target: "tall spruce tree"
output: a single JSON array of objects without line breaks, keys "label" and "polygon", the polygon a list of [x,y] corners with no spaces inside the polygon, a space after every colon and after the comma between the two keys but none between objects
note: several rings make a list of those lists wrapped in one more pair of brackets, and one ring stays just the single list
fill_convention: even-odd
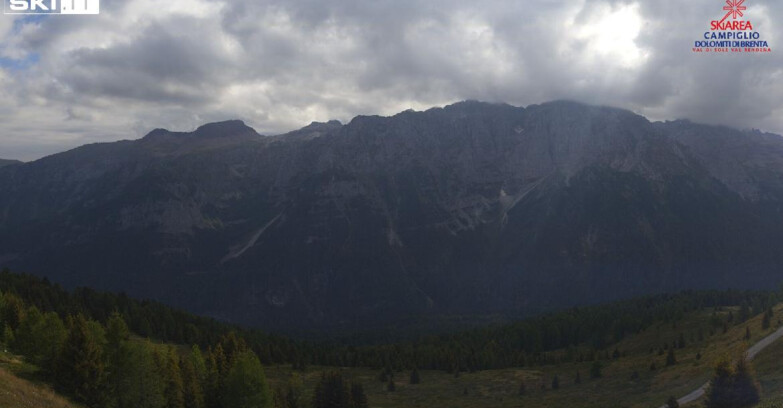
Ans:
[{"label": "tall spruce tree", "polygon": [[419,372],[415,367],[411,373],[409,383],[412,384],[419,384],[421,381]]},{"label": "tall spruce tree", "polygon": [[332,372],[326,372],[322,373],[321,378],[316,387],[313,398],[313,408],[351,408],[351,395],[350,390],[344,378],[339,372],[334,371]]},{"label": "tall spruce tree", "polygon": [[749,365],[743,357],[737,363],[733,370],[728,361],[724,359],[716,366],[714,375],[710,382],[710,386],[706,394],[705,408],[744,408],[756,405],[759,401],[759,392]]},{"label": "tall spruce tree", "polygon": [[92,407],[101,406],[105,400],[104,384],[105,376],[104,369],[103,350],[99,341],[83,315],[80,314],[70,319],[68,336],[59,354],[56,364],[56,381],[65,392],[71,395],[78,401]]},{"label": "tall spruce tree", "polygon": [[109,379],[113,406],[117,408],[163,408],[167,405],[164,393],[165,382],[157,366],[154,356],[153,345],[147,341],[143,342],[126,342],[122,343]]},{"label": "tall spruce tree", "polygon": [[224,407],[237,408],[264,408],[271,407],[272,401],[272,395],[266,380],[263,368],[257,356],[251,351],[244,351],[234,355],[233,363],[226,377],[223,396],[224,400]]},{"label": "tall spruce tree", "polygon": [[666,365],[667,367],[675,365],[677,361],[676,362],[676,357],[673,348],[670,348],[667,354],[666,361]]}]

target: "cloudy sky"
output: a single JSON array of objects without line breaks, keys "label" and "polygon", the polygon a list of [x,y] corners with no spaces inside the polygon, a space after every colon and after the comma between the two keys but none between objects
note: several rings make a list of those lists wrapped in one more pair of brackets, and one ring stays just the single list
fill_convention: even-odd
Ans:
[{"label": "cloudy sky", "polygon": [[724,0],[653,1],[571,0],[429,0],[102,0],[100,16],[0,16],[0,157],[31,160],[86,143],[138,138],[157,127],[188,131],[208,121],[241,118],[265,135],[301,128],[312,121],[347,120],[358,114],[391,114],[410,108],[420,110],[469,98],[523,106],[561,98],[627,108],[656,120],[678,118],[783,133],[783,47],[783,3],[779,0],[746,0],[746,18],[774,50],[771,54],[696,54],[690,48],[709,28],[709,21],[723,17]]}]

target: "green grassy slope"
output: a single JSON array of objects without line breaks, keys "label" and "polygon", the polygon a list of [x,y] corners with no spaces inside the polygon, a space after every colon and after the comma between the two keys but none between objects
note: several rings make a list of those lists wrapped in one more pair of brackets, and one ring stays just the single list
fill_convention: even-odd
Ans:
[{"label": "green grassy slope", "polygon": [[79,408],[79,406],[70,402],[65,398],[56,394],[49,386],[26,379],[36,368],[24,364],[22,359],[0,350],[0,407],[7,408]]},{"label": "green grassy slope", "polygon": [[[743,323],[728,327],[724,334],[722,325],[715,325],[714,309],[707,309],[690,313],[676,323],[661,323],[626,338],[616,345],[619,357],[612,358],[615,346],[598,356],[603,367],[601,378],[590,379],[592,360],[587,361],[508,369],[479,371],[474,373],[463,372],[457,376],[441,371],[421,370],[421,384],[408,385],[410,370],[394,373],[396,392],[386,391],[387,384],[378,380],[379,370],[361,368],[308,367],[305,372],[294,372],[289,365],[267,366],[266,372],[273,388],[284,386],[292,375],[300,376],[304,385],[304,406],[310,406],[310,397],[322,371],[339,369],[363,384],[371,406],[379,408],[414,407],[452,407],[456,408],[489,407],[497,408],[512,407],[659,407],[670,395],[681,397],[708,381],[715,363],[722,358],[740,356],[748,347],[776,329],[783,314],[783,303],[774,307],[774,317],[770,328],[762,331],[762,316],[758,315]],[[53,393],[50,388],[35,381],[36,368],[24,362],[23,358],[0,351],[0,407],[70,408],[78,406]],[[783,408],[783,339],[759,353],[753,363],[762,389],[762,408]],[[666,352],[660,353],[663,348],[669,347],[681,339],[685,340],[686,346],[675,348],[676,364],[666,368]],[[716,314],[739,316],[739,308],[724,308]],[[559,379],[560,389],[552,389],[552,379],[556,374]],[[521,381],[526,384],[526,395],[518,395]],[[549,353],[554,356],[567,354],[567,349]],[[574,382],[577,371],[581,378],[581,385]],[[749,327],[751,336],[749,340],[744,338]],[[702,406],[698,401],[687,406]],[[135,341],[145,341],[135,336]]]},{"label": "green grassy slope", "polygon": [[[762,331],[762,315],[756,316],[723,332],[723,328],[711,325],[713,309],[692,313],[676,324],[658,324],[619,343],[617,348],[622,357],[600,360],[604,366],[601,379],[590,379],[592,361],[521,368],[462,373],[458,377],[441,371],[421,371],[422,384],[408,385],[409,372],[395,372],[396,392],[386,392],[386,384],[378,380],[379,370],[343,368],[347,375],[363,383],[372,407],[385,408],[408,407],[447,407],[462,408],[485,407],[628,407],[660,407],[669,396],[681,397],[708,381],[715,363],[722,358],[740,356],[748,347],[776,329],[778,318],[783,316],[783,305],[777,305],[771,328]],[[776,407],[783,399],[783,339],[758,354],[754,362],[762,388],[763,406]],[[306,389],[305,395],[309,396],[322,370],[332,369],[328,367],[309,367],[305,373],[293,373],[289,366],[267,367],[267,374],[273,385],[282,386],[291,375],[301,375]],[[660,356],[658,350],[679,340],[681,332],[686,343],[685,347],[675,349],[677,364],[666,368],[666,352]],[[557,391],[551,389],[552,377],[559,376],[560,387]],[[526,395],[519,396],[519,386],[523,379],[526,385]],[[718,314],[738,313],[738,309],[726,308]],[[577,385],[574,381],[577,370],[583,382]],[[750,328],[751,336],[749,341],[745,339],[746,328]],[[701,406],[700,400],[688,406]],[[637,379],[632,379],[634,371],[639,374]],[[653,362],[656,366],[655,370],[649,369]]]}]

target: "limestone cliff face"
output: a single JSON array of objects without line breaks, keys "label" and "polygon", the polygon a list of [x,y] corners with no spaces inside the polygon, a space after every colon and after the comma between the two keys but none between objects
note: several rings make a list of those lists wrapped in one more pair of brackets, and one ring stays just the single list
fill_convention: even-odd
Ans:
[{"label": "limestone cliff face", "polygon": [[362,327],[414,316],[503,314],[515,315],[639,294],[695,287],[756,286],[783,281],[776,265],[783,261],[778,249],[783,239],[783,141],[777,136],[679,122],[653,123],[628,111],[558,101],[524,108],[475,102],[464,102],[423,112],[406,111],[391,117],[357,117],[349,123],[315,123],[286,135],[262,136],[237,120],[206,125],[190,133],[156,130],[140,140],[90,145],[33,162],[0,167],[0,264],[44,275],[69,285],[88,285],[152,297],[224,319],[279,329]]}]

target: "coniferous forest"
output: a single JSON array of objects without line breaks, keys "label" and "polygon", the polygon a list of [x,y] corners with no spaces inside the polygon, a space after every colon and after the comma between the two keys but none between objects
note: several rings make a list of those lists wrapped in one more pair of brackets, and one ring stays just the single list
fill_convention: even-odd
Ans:
[{"label": "coniferous forest", "polygon": [[[302,399],[295,386],[273,392],[264,375],[264,365],[290,364],[295,370],[305,370],[308,366],[361,367],[381,370],[381,374],[411,369],[411,384],[419,381],[418,369],[442,370],[451,373],[579,361],[593,361],[602,356],[617,358],[621,354],[611,345],[658,322],[676,322],[691,310],[740,305],[737,315],[726,318],[716,315],[710,323],[715,331],[768,310],[782,298],[778,291],[704,291],[655,296],[583,308],[576,308],[501,326],[470,330],[450,335],[425,335],[415,339],[372,345],[309,342],[293,340],[192,315],[155,302],[135,300],[124,295],[99,292],[82,288],[70,292],[43,279],[4,270],[0,275],[0,322],[2,342],[40,368],[42,377],[62,393],[89,407],[217,407],[300,406]],[[312,398],[316,407],[363,407],[368,403],[361,386],[337,371],[324,372]],[[684,337],[670,347],[667,363],[675,364],[674,347],[684,347]],[[553,377],[551,388],[559,388],[560,380]]]}]

